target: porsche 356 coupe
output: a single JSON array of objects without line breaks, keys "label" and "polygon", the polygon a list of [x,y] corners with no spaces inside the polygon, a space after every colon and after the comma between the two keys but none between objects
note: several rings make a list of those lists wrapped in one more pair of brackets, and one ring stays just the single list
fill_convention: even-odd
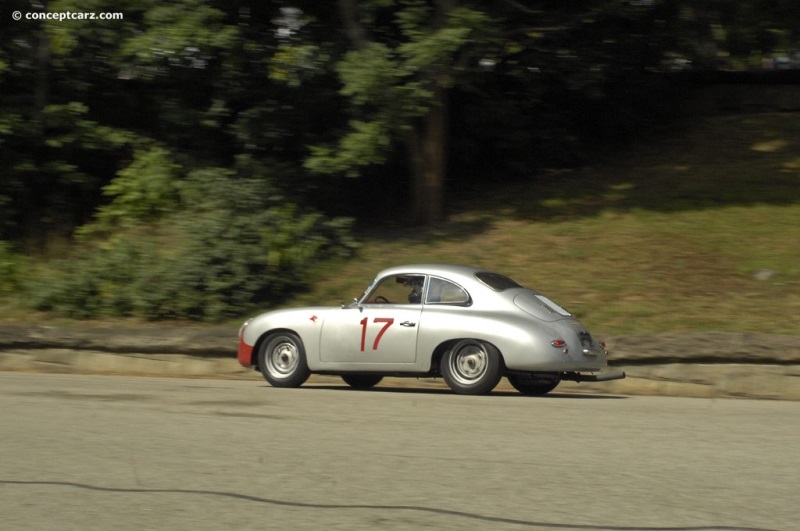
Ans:
[{"label": "porsche 356 coupe", "polygon": [[603,381],[624,378],[623,372],[601,372],[607,365],[607,351],[573,315],[540,292],[522,286],[506,276],[474,267],[428,264],[395,267],[381,271],[360,297],[340,307],[311,307],[271,311],[250,319],[242,325],[239,334],[238,360],[244,366],[257,368],[271,385],[277,387],[299,387],[313,374],[339,375],[351,387],[363,389],[376,385],[386,376],[441,377],[454,392],[461,394],[485,394],[491,392],[504,376],[518,392],[530,395],[543,395],[553,390],[562,380],[581,381]]}]

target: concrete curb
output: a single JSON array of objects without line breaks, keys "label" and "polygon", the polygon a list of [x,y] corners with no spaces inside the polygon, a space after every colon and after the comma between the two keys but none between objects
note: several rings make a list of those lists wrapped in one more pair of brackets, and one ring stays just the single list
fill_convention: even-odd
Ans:
[{"label": "concrete curb", "polygon": [[[556,390],[561,393],[601,393],[704,397],[742,397],[768,399],[800,400],[800,337],[753,334],[708,333],[704,334],[663,334],[644,336],[605,337],[607,346],[611,352],[610,363],[614,369],[627,371],[628,379],[598,384],[565,382]],[[263,381],[259,373],[240,366],[236,360],[236,330],[229,328],[162,328],[142,329],[29,327],[0,327],[0,370],[15,371],[240,378]],[[445,387],[441,381],[409,379],[386,379],[385,386]],[[311,382],[339,384],[339,378],[314,376]],[[497,390],[511,390],[504,380]]]},{"label": "concrete curb", "polygon": [[0,326],[0,351],[17,350],[61,349],[119,353],[156,354],[182,354],[203,357],[228,356],[235,355],[237,344],[237,329],[225,327],[119,328],[77,328],[36,326],[30,327]]}]

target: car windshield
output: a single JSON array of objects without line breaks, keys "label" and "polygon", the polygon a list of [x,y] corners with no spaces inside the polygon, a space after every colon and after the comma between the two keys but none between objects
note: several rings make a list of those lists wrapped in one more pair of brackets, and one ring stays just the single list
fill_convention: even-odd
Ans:
[{"label": "car windshield", "polygon": [[505,276],[496,273],[486,272],[480,272],[475,274],[479,280],[495,291],[502,291],[514,288],[521,288],[522,286],[513,280]]},{"label": "car windshield", "polygon": [[363,293],[359,296],[357,300],[363,300],[366,296],[369,292],[370,293],[377,283],[379,279],[375,278],[369,285]]}]

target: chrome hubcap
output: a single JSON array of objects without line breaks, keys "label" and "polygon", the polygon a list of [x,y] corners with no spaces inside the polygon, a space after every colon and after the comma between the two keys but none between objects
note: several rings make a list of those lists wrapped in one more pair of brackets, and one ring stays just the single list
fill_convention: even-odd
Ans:
[{"label": "chrome hubcap", "polygon": [[463,383],[470,383],[480,379],[487,369],[487,353],[483,348],[477,345],[468,345],[457,352],[453,359],[452,365],[453,373],[457,380]]},{"label": "chrome hubcap", "polygon": [[296,347],[292,342],[284,341],[274,346],[268,359],[268,367],[269,371],[274,377],[283,378],[291,374],[297,366],[298,362],[298,353]]}]

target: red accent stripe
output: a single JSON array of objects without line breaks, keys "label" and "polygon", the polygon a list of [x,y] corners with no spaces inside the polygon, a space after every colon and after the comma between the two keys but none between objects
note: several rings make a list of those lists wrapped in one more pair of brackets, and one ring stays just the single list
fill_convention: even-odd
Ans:
[{"label": "red accent stripe", "polygon": [[248,345],[244,342],[243,338],[240,338],[238,347],[238,351],[237,358],[239,362],[242,366],[249,367],[253,367],[253,346]]}]

